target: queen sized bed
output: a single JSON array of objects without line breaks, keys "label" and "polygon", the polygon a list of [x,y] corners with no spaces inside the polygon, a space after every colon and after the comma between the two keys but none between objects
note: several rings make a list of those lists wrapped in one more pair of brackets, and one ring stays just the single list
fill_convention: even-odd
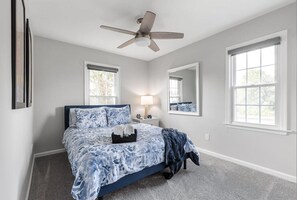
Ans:
[{"label": "queen sized bed", "polygon": [[[104,195],[147,176],[162,170],[166,167],[164,160],[165,145],[162,133],[162,128],[145,124],[131,124],[138,132],[137,142],[117,144],[112,144],[111,135],[113,131],[113,127],[92,128],[87,128],[69,127],[69,117],[70,109],[77,108],[82,109],[103,107],[108,108],[113,107],[122,108],[128,105],[110,105],[106,106],[65,106],[65,127],[66,129],[64,133],[63,142],[68,154],[68,158],[72,168],[72,172],[75,178],[71,193],[74,199],[81,200],[95,200],[98,196],[101,200]],[[198,152],[192,142],[188,139],[184,146],[185,152],[195,152],[198,156]]]}]

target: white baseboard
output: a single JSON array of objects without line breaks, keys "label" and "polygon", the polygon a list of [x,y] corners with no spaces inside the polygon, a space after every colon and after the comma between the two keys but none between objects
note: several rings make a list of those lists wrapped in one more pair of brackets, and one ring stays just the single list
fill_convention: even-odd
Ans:
[{"label": "white baseboard", "polygon": [[65,152],[67,150],[64,148],[60,149],[59,149],[48,151],[42,152],[34,154],[35,159],[36,158],[50,155],[61,153]]},{"label": "white baseboard", "polygon": [[296,176],[294,176],[278,171],[268,168],[264,167],[248,162],[231,157],[221,154],[204,149],[201,148],[197,148],[199,151],[200,152],[214,157],[228,161],[245,167],[259,171],[285,180],[296,183]]},{"label": "white baseboard", "polygon": [[29,178],[27,190],[26,197],[25,199],[28,200],[29,196],[29,194],[31,186],[33,172],[33,168],[34,166],[35,160],[33,152],[33,145],[32,145],[31,149],[32,155],[32,159],[31,157],[32,161],[31,159],[32,164],[31,166]]},{"label": "white baseboard", "polygon": [[31,186],[32,178],[33,174],[33,170],[35,161],[34,154],[32,157],[32,164],[30,172],[30,176],[29,179],[27,192],[26,196],[26,200],[30,199],[29,198],[29,194]]}]

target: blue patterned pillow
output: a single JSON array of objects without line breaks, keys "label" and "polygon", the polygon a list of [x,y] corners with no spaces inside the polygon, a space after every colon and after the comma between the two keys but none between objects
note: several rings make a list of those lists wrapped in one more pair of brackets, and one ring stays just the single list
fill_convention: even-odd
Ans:
[{"label": "blue patterned pillow", "polygon": [[189,112],[190,110],[190,108],[186,105],[188,104],[178,104],[178,110],[184,112]]},{"label": "blue patterned pillow", "polygon": [[126,107],[118,108],[105,107],[106,109],[107,114],[108,126],[111,127],[117,125],[123,124],[127,124],[131,122],[131,116],[129,106],[124,106]]},{"label": "blue patterned pillow", "polygon": [[170,108],[171,111],[177,111],[178,110],[178,106],[176,105],[171,105]]},{"label": "blue patterned pillow", "polygon": [[197,111],[196,106],[196,104],[191,104],[191,112],[196,112]]},{"label": "blue patterned pillow", "polygon": [[188,112],[196,112],[196,105],[194,104],[178,104],[178,109],[179,111]]},{"label": "blue patterned pillow", "polygon": [[106,110],[103,108],[93,108],[91,109],[77,109],[75,110],[76,116],[76,126],[79,128],[94,128],[107,127],[107,125]]}]

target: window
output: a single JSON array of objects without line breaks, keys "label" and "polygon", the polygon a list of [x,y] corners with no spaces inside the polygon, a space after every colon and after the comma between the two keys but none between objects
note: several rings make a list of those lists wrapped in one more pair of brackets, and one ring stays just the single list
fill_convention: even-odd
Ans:
[{"label": "window", "polygon": [[170,87],[169,89],[170,99],[170,103],[175,103],[182,102],[182,80],[184,80],[180,77],[170,76],[170,85],[169,83]]},{"label": "window", "polygon": [[119,67],[114,67],[98,64],[90,63],[86,63],[85,68],[85,104],[92,105],[100,105],[115,104],[119,103]]},{"label": "window", "polygon": [[286,41],[285,34],[277,34],[270,37],[257,40],[258,41],[249,42],[244,45],[240,45],[236,47],[227,49],[228,64],[227,83],[227,108],[229,113],[227,115],[227,124],[277,130],[286,130],[286,124],[286,63],[285,59],[286,53]]}]

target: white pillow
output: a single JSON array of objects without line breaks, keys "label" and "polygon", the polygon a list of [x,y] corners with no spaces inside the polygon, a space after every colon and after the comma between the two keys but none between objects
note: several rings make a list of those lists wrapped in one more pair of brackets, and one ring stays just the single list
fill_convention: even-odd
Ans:
[{"label": "white pillow", "polygon": [[76,127],[76,111],[75,113],[76,108],[71,108],[69,111],[69,127]]}]

